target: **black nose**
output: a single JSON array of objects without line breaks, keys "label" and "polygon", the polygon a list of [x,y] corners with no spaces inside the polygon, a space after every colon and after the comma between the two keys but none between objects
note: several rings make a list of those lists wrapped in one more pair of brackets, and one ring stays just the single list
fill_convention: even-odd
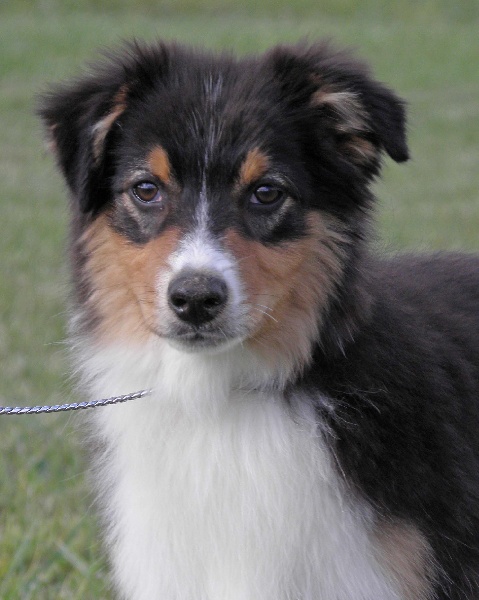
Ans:
[{"label": "black nose", "polygon": [[188,273],[177,276],[168,286],[168,301],[171,308],[180,319],[197,326],[212,320],[222,311],[227,301],[228,296],[227,285],[221,277],[203,273]]}]

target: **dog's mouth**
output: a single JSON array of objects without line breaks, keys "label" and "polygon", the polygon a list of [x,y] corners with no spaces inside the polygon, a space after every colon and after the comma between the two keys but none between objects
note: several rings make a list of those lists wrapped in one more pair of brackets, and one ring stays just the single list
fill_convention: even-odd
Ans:
[{"label": "dog's mouth", "polygon": [[180,327],[162,336],[168,340],[173,346],[179,349],[190,352],[209,350],[223,349],[239,342],[236,336],[230,335],[221,328],[211,328],[207,330],[190,327]]},{"label": "dog's mouth", "polygon": [[241,303],[235,300],[234,287],[223,274],[215,270],[183,268],[169,280],[165,295],[161,297],[158,316],[161,330],[160,335],[176,348],[188,352],[222,349],[239,343],[245,337],[247,320]]}]

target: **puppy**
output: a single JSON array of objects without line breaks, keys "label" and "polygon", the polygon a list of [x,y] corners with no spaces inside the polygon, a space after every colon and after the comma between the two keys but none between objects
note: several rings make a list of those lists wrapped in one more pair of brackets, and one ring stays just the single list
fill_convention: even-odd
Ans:
[{"label": "puppy", "polygon": [[266,54],[239,59],[160,43],[150,46],[134,44],[108,57],[89,74],[45,94],[40,111],[71,196],[71,255],[74,296],[71,324],[73,351],[83,390],[93,399],[152,387],[151,398],[94,412],[90,423],[97,446],[96,475],[114,581],[120,598],[140,600],[478,600],[479,589],[479,259],[460,254],[378,257],[369,248],[373,196],[370,189],[385,153],[398,163],[407,160],[404,104],[389,89],[372,79],[365,65],[325,44],[274,48]]}]

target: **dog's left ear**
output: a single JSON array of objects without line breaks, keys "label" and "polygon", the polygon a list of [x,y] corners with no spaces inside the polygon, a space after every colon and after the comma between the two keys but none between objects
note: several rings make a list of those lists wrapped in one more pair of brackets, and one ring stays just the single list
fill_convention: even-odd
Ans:
[{"label": "dog's left ear", "polygon": [[328,43],[312,46],[277,47],[268,56],[273,66],[275,79],[280,82],[286,101],[293,105],[297,115],[304,115],[306,128],[316,135],[330,140],[332,148],[346,161],[370,178],[379,171],[381,151],[384,151],[397,162],[406,161],[409,157],[406,136],[405,104],[387,87],[371,78],[367,66],[352,58],[348,52],[336,52]]}]

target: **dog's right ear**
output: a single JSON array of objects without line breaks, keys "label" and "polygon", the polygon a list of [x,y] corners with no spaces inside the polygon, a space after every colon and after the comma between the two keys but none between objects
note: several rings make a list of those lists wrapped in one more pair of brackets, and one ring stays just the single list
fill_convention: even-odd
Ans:
[{"label": "dog's right ear", "polygon": [[110,180],[114,172],[114,149],[121,130],[119,126],[122,116],[137,95],[150,89],[158,75],[164,72],[167,66],[167,50],[163,44],[149,47],[134,43],[125,46],[118,54],[108,54],[105,61],[93,66],[90,74],[69,83],[57,86],[41,97],[37,111],[46,126],[48,144],[56,156],[57,161],[76,202],[83,213],[96,214],[111,200]]},{"label": "dog's right ear", "polygon": [[128,100],[128,89],[117,73],[106,78],[98,76],[88,76],[73,83],[56,87],[41,98],[38,113],[46,126],[48,145],[52,150],[69,187],[82,212],[87,213],[96,213],[110,200],[110,193],[106,185],[111,167],[109,163],[109,137],[115,124],[126,108]]}]

